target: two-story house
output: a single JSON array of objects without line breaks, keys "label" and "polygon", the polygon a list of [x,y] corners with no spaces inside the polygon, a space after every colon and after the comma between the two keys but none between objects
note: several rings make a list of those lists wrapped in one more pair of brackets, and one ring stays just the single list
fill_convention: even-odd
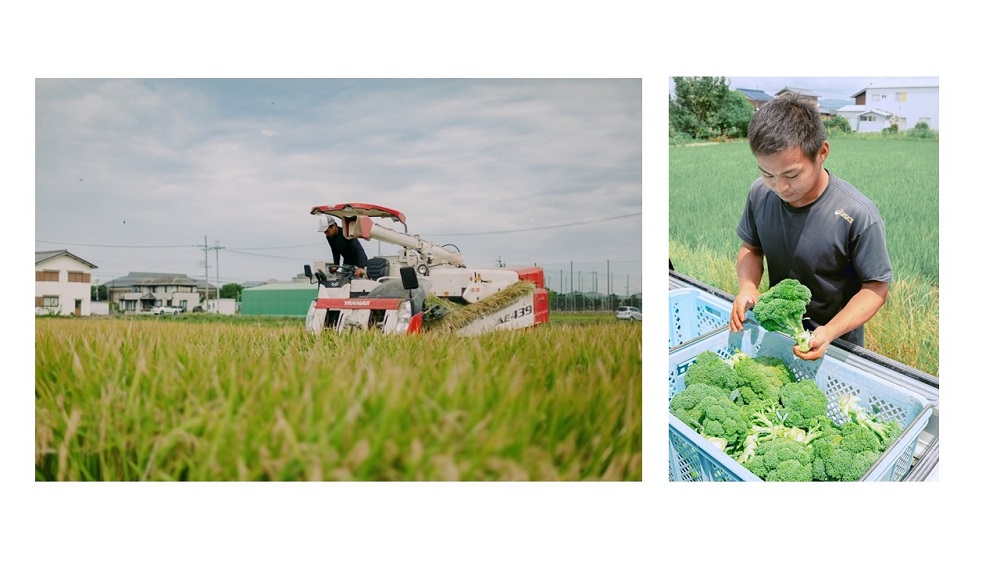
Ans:
[{"label": "two-story house", "polygon": [[64,315],[87,316],[91,314],[90,306],[91,300],[91,272],[97,266],[65,250],[66,249],[47,251],[36,251],[36,274],[35,311],[36,315]]},{"label": "two-story house", "polygon": [[854,104],[837,109],[837,113],[848,120],[856,132],[877,132],[894,124],[902,131],[912,128],[918,123],[925,122],[932,129],[939,130],[939,87],[937,78],[893,78],[874,82],[851,96],[854,100]]},{"label": "two-story house", "polygon": [[158,306],[170,306],[180,308],[187,312],[193,311],[200,303],[207,289],[211,293],[216,291],[215,287],[203,281],[196,280],[184,274],[144,272],[131,272],[126,276],[113,279],[103,284],[108,290],[109,299],[117,310],[128,313],[147,312]]}]

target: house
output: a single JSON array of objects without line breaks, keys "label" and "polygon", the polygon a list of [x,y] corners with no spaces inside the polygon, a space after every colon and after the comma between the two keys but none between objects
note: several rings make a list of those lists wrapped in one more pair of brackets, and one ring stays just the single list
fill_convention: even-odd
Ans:
[{"label": "house", "polygon": [[150,312],[154,307],[163,306],[179,307],[186,312],[190,312],[200,305],[203,296],[217,289],[204,281],[196,280],[184,274],[143,272],[130,272],[127,276],[116,278],[103,284],[108,290],[109,300],[117,310],[128,313]]},{"label": "house", "polygon": [[848,120],[851,124],[853,130],[857,132],[879,132],[891,125],[893,115],[887,112],[875,109],[869,109],[862,105],[848,105],[837,110],[837,114]]},{"label": "house", "polygon": [[855,131],[879,131],[894,124],[902,131],[913,128],[917,123],[924,122],[932,129],[939,130],[939,87],[937,78],[890,78],[873,82],[853,95],[854,104],[838,109],[838,114],[848,119]]},{"label": "house", "polygon": [[92,313],[90,309],[91,295],[91,270],[97,269],[97,266],[71,253],[65,249],[49,251],[36,251],[36,274],[35,315],[61,315],[88,316]]},{"label": "house", "polygon": [[786,87],[776,93],[774,97],[787,96],[797,96],[806,100],[814,105],[819,109],[820,106],[819,101],[819,95],[807,89]]},{"label": "house", "polygon": [[772,96],[760,90],[740,88],[734,90],[744,95],[753,106],[755,112],[765,103],[773,98]]}]

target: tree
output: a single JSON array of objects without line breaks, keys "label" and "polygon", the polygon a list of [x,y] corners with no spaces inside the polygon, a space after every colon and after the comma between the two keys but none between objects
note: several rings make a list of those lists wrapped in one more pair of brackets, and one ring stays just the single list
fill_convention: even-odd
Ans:
[{"label": "tree", "polygon": [[230,298],[238,300],[239,302],[243,288],[241,285],[234,283],[230,283],[222,286],[219,292],[219,298]]},{"label": "tree", "polygon": [[825,129],[829,132],[840,131],[846,133],[852,133],[852,128],[850,122],[843,116],[838,115],[829,119],[824,122]]},{"label": "tree", "polygon": [[749,124],[754,114],[754,107],[744,95],[736,91],[727,89],[718,112],[718,122],[722,135],[732,138],[746,138]]},{"label": "tree", "polygon": [[932,139],[937,140],[938,136],[936,131],[932,130],[927,122],[917,122],[914,127],[906,131],[906,136],[911,138]]},{"label": "tree", "polygon": [[92,285],[91,295],[93,296],[95,301],[108,301],[108,290],[107,286],[103,285]]},{"label": "tree", "polygon": [[753,107],[743,95],[730,89],[726,79],[722,77],[674,77],[675,91],[669,105],[669,116],[670,134],[674,136],[681,134],[697,139],[708,139],[722,136],[731,137],[745,137],[748,124],[753,115]]}]

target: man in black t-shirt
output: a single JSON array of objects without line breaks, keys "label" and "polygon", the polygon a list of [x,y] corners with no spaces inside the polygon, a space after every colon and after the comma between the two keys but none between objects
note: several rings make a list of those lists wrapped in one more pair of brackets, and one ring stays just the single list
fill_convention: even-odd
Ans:
[{"label": "man in black t-shirt", "polygon": [[340,265],[342,259],[345,266],[355,266],[355,277],[363,277],[365,269],[368,259],[365,251],[357,238],[347,239],[344,235],[341,228],[337,225],[335,218],[329,215],[321,215],[319,228],[319,232],[324,232],[332,252],[334,265]]},{"label": "man in black t-shirt", "polygon": [[766,104],[753,116],[747,134],[761,175],[751,186],[737,232],[743,243],[738,252],[736,267],[739,289],[731,314],[730,330],[742,331],[747,310],[757,302],[765,259],[771,286],[786,278],[796,279],[811,289],[812,301],[807,307],[805,328],[812,331],[811,350],[803,353],[793,345],[796,355],[809,361],[820,358],[835,338],[864,346],[863,326],[885,303],[893,274],[886,245],[885,227],[876,206],[852,185],[830,173],[823,165],[831,150],[816,106],[794,96],[782,96]]}]

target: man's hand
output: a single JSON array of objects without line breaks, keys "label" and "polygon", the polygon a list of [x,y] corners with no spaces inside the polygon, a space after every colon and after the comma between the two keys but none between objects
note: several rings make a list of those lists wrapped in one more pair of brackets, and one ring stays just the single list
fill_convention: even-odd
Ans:
[{"label": "man's hand", "polygon": [[820,359],[831,344],[833,338],[830,336],[830,332],[825,326],[821,326],[812,331],[809,343],[811,349],[807,352],[802,352],[797,345],[793,344],[793,350],[796,356],[802,359],[810,361]]},{"label": "man's hand", "polygon": [[759,292],[741,292],[735,299],[731,313],[729,326],[731,332],[738,332],[743,330],[743,323],[746,319],[746,311],[755,304],[759,296]]},{"label": "man's hand", "polygon": [[847,304],[838,314],[825,325],[817,327],[812,333],[810,343],[811,349],[807,352],[801,352],[796,345],[795,350],[796,356],[806,360],[816,360],[823,356],[833,340],[857,328],[870,320],[886,301],[889,287],[888,282],[867,282],[862,284],[862,288]]},{"label": "man's hand", "polygon": [[763,273],[763,250],[744,241],[737,253],[736,264],[736,269],[739,291],[736,296],[730,318],[730,332],[738,332],[743,330],[743,323],[746,318],[746,313],[757,301],[760,295],[759,287]]}]

